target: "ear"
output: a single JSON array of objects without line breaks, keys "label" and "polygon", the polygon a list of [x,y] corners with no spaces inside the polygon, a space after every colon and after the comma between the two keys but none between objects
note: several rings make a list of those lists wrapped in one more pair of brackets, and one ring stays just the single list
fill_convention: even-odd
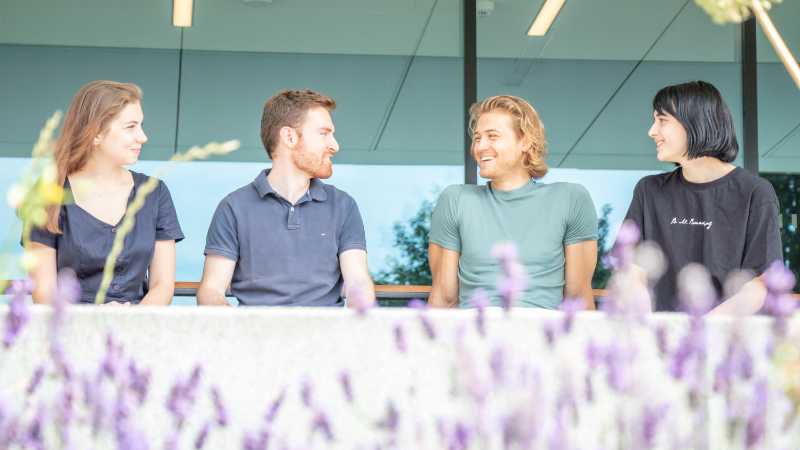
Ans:
[{"label": "ear", "polygon": [[280,138],[286,146],[290,147],[294,147],[298,140],[298,137],[295,130],[292,127],[284,126],[279,130],[279,134]]}]

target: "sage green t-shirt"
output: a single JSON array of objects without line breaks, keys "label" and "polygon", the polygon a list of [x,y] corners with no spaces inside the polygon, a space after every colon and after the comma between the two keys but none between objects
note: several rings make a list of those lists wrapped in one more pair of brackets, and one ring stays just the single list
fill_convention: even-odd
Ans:
[{"label": "sage green t-shirt", "polygon": [[471,307],[471,295],[479,288],[487,292],[494,306],[501,303],[495,287],[500,269],[498,262],[491,254],[492,245],[499,242],[513,242],[517,248],[520,262],[528,272],[528,285],[517,305],[555,309],[563,301],[565,246],[584,241],[597,239],[597,217],[594,205],[588,191],[581,185],[561,182],[544,184],[531,180],[527,185],[512,191],[493,190],[490,183],[486,186],[456,185],[446,188],[440,196],[432,216],[430,242],[459,253],[459,303],[461,307]]}]

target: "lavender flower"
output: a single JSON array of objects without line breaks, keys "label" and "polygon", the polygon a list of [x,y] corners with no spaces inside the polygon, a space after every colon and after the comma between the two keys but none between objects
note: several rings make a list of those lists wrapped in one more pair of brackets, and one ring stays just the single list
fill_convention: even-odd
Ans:
[{"label": "lavender flower", "polygon": [[763,439],[766,429],[766,414],[768,390],[767,382],[761,379],[755,386],[753,401],[749,417],[747,421],[746,430],[745,442],[748,449],[756,447]]},{"label": "lavender flower", "polygon": [[503,242],[493,245],[491,252],[492,256],[497,259],[500,264],[501,274],[498,278],[496,287],[499,294],[500,294],[502,307],[508,312],[512,308],[523,292],[527,287],[527,274],[524,267],[518,261],[518,255],[516,247],[513,243],[507,242]]},{"label": "lavender flower", "polygon": [[30,291],[32,286],[30,280],[14,280],[11,284],[6,293],[12,297],[9,304],[9,311],[6,318],[6,323],[3,344],[5,348],[10,348],[14,343],[22,330],[30,319],[30,312],[26,300],[26,296]]},{"label": "lavender flower", "polygon": [[629,267],[633,260],[633,249],[640,239],[641,235],[639,228],[632,220],[627,220],[620,226],[613,249],[607,255],[604,263],[616,270],[618,270]]},{"label": "lavender flower", "polygon": [[221,395],[220,389],[216,386],[212,386],[210,391],[212,400],[214,406],[215,414],[215,419],[218,426],[222,427],[226,427],[229,422],[229,416]]},{"label": "lavender flower", "polygon": [[477,289],[473,295],[471,303],[475,306],[477,312],[476,317],[476,329],[481,337],[486,337],[486,330],[485,309],[490,303],[489,297],[483,289]]},{"label": "lavender flower", "polygon": [[270,438],[270,434],[268,430],[262,430],[259,432],[254,434],[252,433],[246,433],[243,444],[243,450],[267,450]]},{"label": "lavender flower", "polygon": [[468,449],[472,435],[470,428],[462,422],[457,422],[453,428],[453,431],[450,440],[449,450],[464,450]]},{"label": "lavender flower", "polygon": [[571,330],[575,316],[579,311],[585,310],[585,303],[580,299],[565,299],[559,307],[560,310],[564,312],[564,317],[562,329],[564,333],[569,333]]},{"label": "lavender flower", "polygon": [[689,314],[696,317],[707,313],[717,301],[717,294],[707,270],[701,265],[696,263],[692,263],[682,268],[678,275],[678,293],[684,307]]},{"label": "lavender flower", "polygon": [[394,339],[395,345],[397,349],[400,353],[407,353],[407,345],[405,337],[404,329],[400,323],[396,323],[393,328],[394,334]]},{"label": "lavender flower", "polygon": [[139,405],[143,405],[146,399],[149,390],[150,378],[150,371],[146,369],[139,369],[136,365],[135,361],[131,359],[128,365],[128,376],[129,388],[133,393]]},{"label": "lavender flower", "polygon": [[43,365],[39,365],[35,370],[31,378],[26,390],[26,394],[29,398],[35,393],[41,383],[45,373],[45,368]]},{"label": "lavender flower", "polygon": [[397,432],[399,426],[399,422],[400,418],[399,413],[392,401],[388,401],[386,409],[385,417],[378,422],[377,426],[388,431],[393,434]]},{"label": "lavender flower", "polygon": [[202,367],[197,364],[187,380],[177,380],[171,389],[166,403],[166,407],[172,414],[178,429],[182,428],[185,421],[194,404],[196,397],[196,393],[202,374]]},{"label": "lavender flower", "polygon": [[352,386],[350,375],[347,371],[342,371],[339,375],[339,380],[345,397],[348,403],[352,404],[354,401]]},{"label": "lavender flower", "polygon": [[492,349],[490,356],[489,363],[494,383],[501,385],[505,383],[506,361],[505,351],[501,346],[497,346]]},{"label": "lavender flower", "polygon": [[204,447],[208,437],[210,430],[211,423],[207,421],[203,425],[198,433],[194,443],[194,447],[196,450],[200,450]]},{"label": "lavender flower", "polygon": [[655,444],[655,438],[659,428],[664,421],[669,408],[669,406],[665,404],[661,404],[657,405],[645,405],[642,413],[641,428],[641,437],[644,448],[652,448]]},{"label": "lavender flower", "polygon": [[273,401],[270,406],[264,418],[266,423],[271,424],[275,419],[277,415],[280,410],[285,398],[286,394],[286,388],[284,387],[278,395]]},{"label": "lavender flower", "polygon": [[408,305],[410,308],[415,309],[419,311],[419,319],[424,332],[427,337],[431,340],[436,340],[436,330],[433,324],[427,316],[426,312],[428,307],[428,305],[420,300],[415,299],[410,301]]},{"label": "lavender flower", "polygon": [[353,286],[348,289],[348,304],[352,305],[358,315],[363,317],[369,309],[375,306],[374,300],[367,297],[361,288]]},{"label": "lavender flower", "polygon": [[302,402],[305,407],[310,408],[312,407],[314,402],[313,393],[313,385],[311,380],[307,377],[303,377],[301,381],[301,389],[300,393]]},{"label": "lavender flower", "polygon": [[327,442],[333,442],[334,438],[329,419],[325,413],[321,411],[316,411],[312,420],[311,433],[313,435],[317,433],[321,433]]}]

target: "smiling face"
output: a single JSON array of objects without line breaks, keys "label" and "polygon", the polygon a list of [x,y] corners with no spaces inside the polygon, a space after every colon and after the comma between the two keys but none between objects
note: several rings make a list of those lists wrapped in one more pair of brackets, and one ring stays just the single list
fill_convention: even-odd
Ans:
[{"label": "smiling face", "polygon": [[661,113],[654,111],[654,121],[647,134],[655,141],[658,161],[667,162],[680,163],[687,158],[688,144],[687,134],[685,129],[681,123],[673,116],[665,112]]},{"label": "smiling face", "polygon": [[480,176],[487,179],[495,180],[507,177],[511,175],[523,172],[527,174],[523,161],[524,145],[518,137],[513,125],[512,117],[506,112],[493,111],[481,114],[473,131],[472,154],[478,165]]},{"label": "smiling face", "polygon": [[339,146],[334,136],[335,129],[330,114],[327,109],[320,107],[309,109],[303,123],[299,130],[299,139],[292,151],[292,161],[297,168],[305,173],[311,178],[328,179],[332,174],[332,156],[339,150]]},{"label": "smiling face", "polygon": [[94,158],[101,158],[115,165],[124,166],[136,163],[139,157],[142,146],[148,139],[142,127],[143,117],[143,112],[139,101],[127,105],[112,119],[107,128],[96,137],[94,141],[96,150],[93,155]]}]

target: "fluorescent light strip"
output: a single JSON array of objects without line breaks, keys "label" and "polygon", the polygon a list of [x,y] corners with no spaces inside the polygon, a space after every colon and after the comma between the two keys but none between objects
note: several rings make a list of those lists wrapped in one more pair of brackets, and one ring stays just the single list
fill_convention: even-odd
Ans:
[{"label": "fluorescent light strip", "polygon": [[562,8],[566,0],[545,0],[544,3],[527,33],[530,36],[540,37],[544,36],[547,32]]},{"label": "fluorescent light strip", "polygon": [[172,19],[174,27],[192,27],[192,20],[193,0],[173,0],[173,14]]}]

